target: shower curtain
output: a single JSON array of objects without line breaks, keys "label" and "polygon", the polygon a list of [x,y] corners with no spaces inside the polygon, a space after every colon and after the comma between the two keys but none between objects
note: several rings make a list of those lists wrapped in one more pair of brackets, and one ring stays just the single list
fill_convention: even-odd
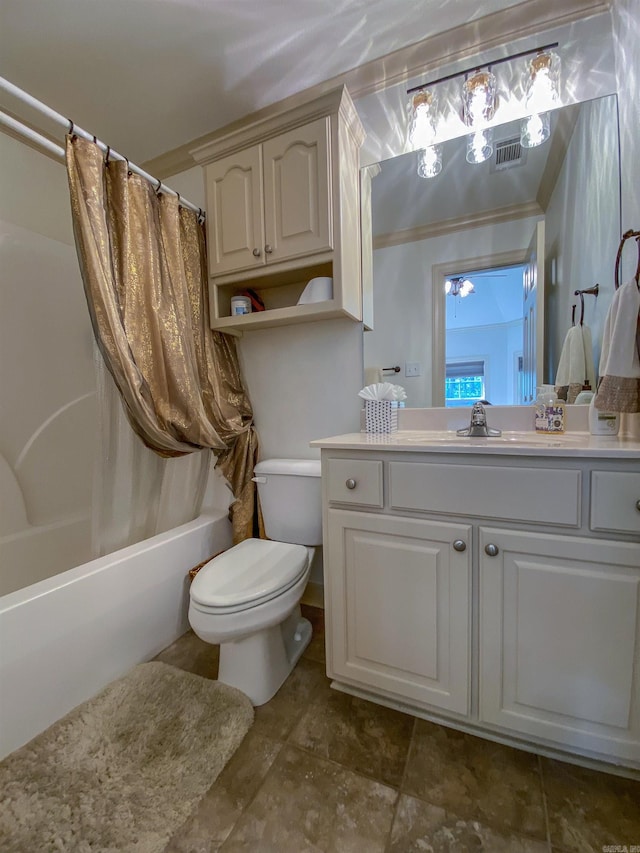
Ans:
[{"label": "shower curtain", "polygon": [[[128,423],[145,446],[164,459],[208,449],[215,453],[218,466],[236,497],[230,508],[235,543],[254,535],[255,514],[255,487],[251,479],[259,448],[251,405],[242,380],[234,341],[208,328],[208,300],[204,228],[195,213],[181,206],[176,196],[155,193],[149,182],[129,171],[127,162],[106,160],[96,144],[71,135],[66,138],[66,155],[75,239],[86,296],[97,345],[121,398]],[[157,487],[159,474],[151,467],[146,488],[152,494]],[[195,473],[196,490],[203,493],[204,474]],[[135,521],[134,527],[146,526]]]}]

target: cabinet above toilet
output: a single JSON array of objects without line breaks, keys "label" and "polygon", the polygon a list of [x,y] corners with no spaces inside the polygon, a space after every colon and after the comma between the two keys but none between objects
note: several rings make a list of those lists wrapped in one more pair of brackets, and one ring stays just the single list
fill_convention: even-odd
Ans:
[{"label": "cabinet above toilet", "polygon": [[[359,150],[364,139],[364,131],[346,87],[341,87],[301,106],[286,110],[268,110],[266,115],[250,118],[191,154],[204,166],[207,197],[211,327],[227,333],[341,316],[362,319],[359,207]],[[231,297],[248,287],[257,292],[265,304],[265,310],[236,316],[231,316]],[[334,282],[331,298],[304,304],[297,304],[307,283],[315,277],[330,277]]]}]

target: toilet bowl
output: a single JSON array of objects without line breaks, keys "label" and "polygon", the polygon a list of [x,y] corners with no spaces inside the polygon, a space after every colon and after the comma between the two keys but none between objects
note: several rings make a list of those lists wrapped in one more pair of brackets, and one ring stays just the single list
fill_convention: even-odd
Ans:
[{"label": "toilet bowl", "polygon": [[268,460],[257,465],[255,471],[267,534],[280,533],[279,539],[250,539],[242,542],[205,564],[194,578],[190,591],[189,621],[195,633],[206,642],[220,645],[219,680],[240,689],[257,706],[265,703],[275,694],[295,665],[311,639],[311,624],[301,616],[299,603],[307,583],[316,546],[321,543],[320,463],[307,460]]}]

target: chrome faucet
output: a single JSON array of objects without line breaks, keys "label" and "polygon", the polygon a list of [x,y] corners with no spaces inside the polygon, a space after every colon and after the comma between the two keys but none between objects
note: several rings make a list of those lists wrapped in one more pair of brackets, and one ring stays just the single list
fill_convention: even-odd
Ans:
[{"label": "chrome faucet", "polygon": [[500,436],[502,430],[491,428],[487,425],[486,412],[482,403],[476,402],[473,406],[471,412],[471,419],[469,427],[457,430],[457,435],[468,437],[481,437]]}]

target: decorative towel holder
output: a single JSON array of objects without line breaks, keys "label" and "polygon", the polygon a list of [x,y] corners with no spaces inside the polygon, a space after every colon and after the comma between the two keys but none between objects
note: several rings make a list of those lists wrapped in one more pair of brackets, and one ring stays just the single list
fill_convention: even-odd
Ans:
[{"label": "decorative towel holder", "polygon": [[[575,290],[573,294],[580,297],[581,304],[580,325],[584,325],[584,295],[593,295],[597,298],[599,291],[599,285],[597,282],[594,287],[580,290]],[[576,307],[575,303],[572,307],[572,325],[575,325],[575,309]]]},{"label": "decorative towel holder", "polygon": [[635,238],[638,249],[638,259],[636,271],[634,277],[637,285],[640,286],[640,231],[631,229],[630,229],[623,234],[617,253],[615,264],[615,289],[617,290],[620,286],[620,266],[623,248],[626,241],[631,238]]}]

